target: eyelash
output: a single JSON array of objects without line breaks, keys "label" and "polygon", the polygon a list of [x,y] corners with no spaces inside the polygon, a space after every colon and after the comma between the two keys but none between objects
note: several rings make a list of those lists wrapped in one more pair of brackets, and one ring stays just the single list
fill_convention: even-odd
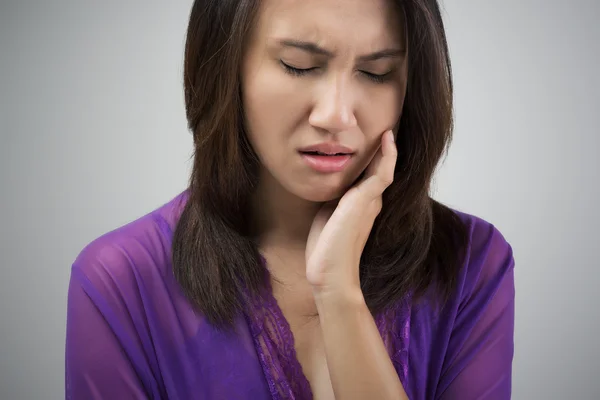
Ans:
[{"label": "eyelash", "polygon": [[[301,69],[293,67],[280,60],[281,65],[288,74],[298,77],[303,76],[317,69],[316,67],[304,69]],[[374,74],[364,71],[359,71],[369,79],[375,83],[385,83],[388,79],[391,71],[387,73],[380,75]]]}]

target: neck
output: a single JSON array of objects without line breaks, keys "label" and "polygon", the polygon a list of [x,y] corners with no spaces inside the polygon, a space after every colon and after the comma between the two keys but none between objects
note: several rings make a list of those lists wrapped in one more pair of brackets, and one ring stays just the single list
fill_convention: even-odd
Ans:
[{"label": "neck", "polygon": [[270,175],[261,177],[260,182],[252,199],[253,224],[255,235],[258,239],[259,246],[262,250],[271,248],[304,250],[312,222],[321,204],[302,199],[292,194],[284,188]]},{"label": "neck", "polygon": [[252,214],[254,235],[258,242],[259,251],[266,259],[274,295],[283,312],[288,316],[313,316],[317,314],[311,288],[306,279],[306,268],[305,264],[306,244],[312,221],[322,204],[313,202],[297,197],[284,188],[270,175],[261,177],[258,187],[252,198]]}]

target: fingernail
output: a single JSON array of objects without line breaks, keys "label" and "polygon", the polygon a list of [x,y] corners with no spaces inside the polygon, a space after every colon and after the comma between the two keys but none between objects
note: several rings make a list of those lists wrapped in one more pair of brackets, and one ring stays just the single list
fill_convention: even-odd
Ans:
[{"label": "fingernail", "polygon": [[388,131],[391,138],[392,143],[396,142],[395,141],[395,137],[393,131],[389,130],[391,131]]}]

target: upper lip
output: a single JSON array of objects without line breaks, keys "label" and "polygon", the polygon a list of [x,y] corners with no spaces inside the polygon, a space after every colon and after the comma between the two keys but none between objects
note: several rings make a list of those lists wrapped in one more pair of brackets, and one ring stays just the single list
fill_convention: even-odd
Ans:
[{"label": "upper lip", "polygon": [[325,154],[351,154],[355,152],[352,149],[338,144],[332,143],[319,143],[321,144],[316,144],[299,149],[300,152],[317,152]]}]

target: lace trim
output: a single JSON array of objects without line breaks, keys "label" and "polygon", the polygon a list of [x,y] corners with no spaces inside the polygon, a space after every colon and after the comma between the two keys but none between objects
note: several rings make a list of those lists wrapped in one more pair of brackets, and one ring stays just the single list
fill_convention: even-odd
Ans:
[{"label": "lace trim", "polygon": [[[313,396],[309,383],[303,372],[297,357],[294,338],[290,327],[272,292],[270,282],[268,282],[261,296],[254,297],[248,296],[248,306],[245,314],[260,362],[273,399],[278,400],[312,400]],[[403,386],[406,387],[408,371],[408,353],[410,322],[410,295],[374,318],[376,324]]]},{"label": "lace trim", "polygon": [[250,299],[249,304],[250,306],[246,316],[250,322],[249,326],[254,340],[258,356],[262,365],[264,374],[274,400],[312,400],[312,393],[309,382],[303,373],[301,365],[298,360],[295,348],[295,343],[291,329],[273,295],[271,286],[268,282],[264,292],[258,299]]}]

